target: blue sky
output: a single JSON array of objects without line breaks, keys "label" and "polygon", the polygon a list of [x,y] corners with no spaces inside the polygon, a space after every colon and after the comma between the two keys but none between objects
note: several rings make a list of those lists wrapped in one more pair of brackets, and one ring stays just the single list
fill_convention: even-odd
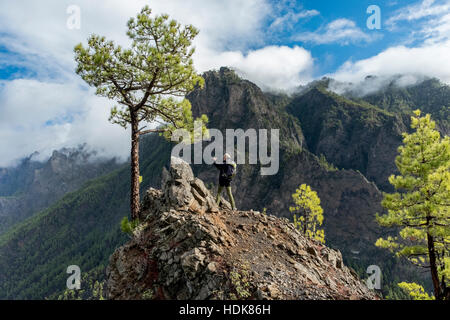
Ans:
[{"label": "blue sky", "polygon": [[[371,16],[365,12],[370,5],[377,4],[381,10],[381,21],[387,15],[392,13],[395,7],[386,5],[387,1],[378,1],[378,2],[362,0],[328,1],[310,1],[295,1],[295,8],[303,8],[303,10],[316,10],[320,13],[306,19],[302,19],[285,30],[275,35],[273,40],[274,44],[282,44],[290,46],[299,45],[310,51],[315,59],[321,61],[316,72],[317,75],[334,72],[342,63],[349,59],[357,60],[369,57],[379,52],[388,46],[387,41],[395,41],[391,35],[383,30],[368,30],[366,26],[366,20]],[[380,35],[384,38],[368,43],[363,41],[349,44],[335,43],[318,44],[307,41],[294,40],[295,36],[307,31],[314,32],[325,26],[329,23],[339,19],[347,19],[353,21],[357,28],[371,36]]]},{"label": "blue sky", "polygon": [[[381,30],[367,30],[366,22],[370,15],[366,13],[367,8],[375,1],[347,0],[345,1],[331,1],[327,3],[321,3],[317,1],[304,1],[304,8],[314,8],[322,14],[312,18],[303,24],[299,24],[297,28],[290,32],[285,40],[288,45],[300,45],[306,49],[311,51],[313,56],[318,60],[324,62],[318,66],[318,74],[323,73],[332,73],[348,59],[358,60],[370,57],[388,47],[387,42],[395,40],[390,37],[390,33],[384,32],[383,25]],[[297,32],[302,33],[304,28],[313,32],[325,25],[337,19],[347,19],[355,22],[357,28],[371,36],[381,35],[383,37],[368,43],[363,41],[349,44],[335,43],[317,44],[306,41],[296,41],[288,40]],[[381,10],[381,21],[383,21],[383,16],[389,14],[393,8],[379,3],[378,5]]]},{"label": "blue sky", "polygon": [[[311,52],[314,59],[319,61],[314,72],[315,77],[335,72],[339,67],[347,61],[356,61],[369,58],[376,55],[393,46],[402,45],[407,45],[411,46],[418,45],[424,40],[424,35],[412,35],[416,33],[420,33],[423,27],[438,17],[448,14],[449,0],[423,1],[387,0],[381,1],[361,0],[329,1],[296,0],[292,1],[273,1],[274,6],[284,4],[278,12],[279,16],[292,11],[298,13],[304,11],[317,11],[317,14],[299,20],[284,28],[280,28],[266,37],[265,44],[286,45],[291,47],[297,45],[302,47]],[[354,40],[343,38],[342,41],[319,43],[295,39],[297,35],[309,32],[320,34],[331,22],[343,19],[354,22],[356,30],[359,30],[370,38],[370,40],[358,39]],[[427,2],[430,8],[443,8],[439,14],[424,15],[420,18],[408,20],[408,19],[401,20],[393,26],[390,20],[402,14],[407,14],[409,10],[418,11],[428,7]],[[372,14],[367,13],[367,8],[372,5],[376,5],[380,8],[381,30],[369,30],[366,25],[368,19]],[[269,30],[274,18],[267,20],[266,26]],[[257,49],[259,45],[249,46],[249,49]]]},{"label": "blue sky", "polygon": [[[27,72],[27,68],[21,66],[17,64],[11,63],[7,63],[3,62],[0,66],[0,79],[5,80],[10,80],[15,78],[24,76]],[[14,52],[10,52],[6,47],[0,45],[0,57],[2,57],[2,61],[10,61],[15,59],[20,58],[20,54],[15,54]]]},{"label": "blue sky", "polygon": [[[195,25],[201,31],[194,43],[196,47],[194,62],[199,72],[226,66],[233,68],[239,75],[252,81],[265,90],[288,91],[326,75],[343,82],[359,83],[369,74],[384,79],[400,74],[404,75],[402,85],[414,83],[425,77],[436,77],[445,83],[450,84],[450,0],[358,0],[333,1],[293,0],[276,1],[266,0],[153,0],[95,0],[22,0],[18,1],[1,1],[0,9],[0,167],[13,164],[18,159],[39,150],[44,159],[55,149],[86,143],[104,156],[117,156],[125,159],[128,155],[129,143],[128,132],[108,122],[108,114],[113,102],[95,96],[93,89],[88,87],[74,72],[73,47],[93,33],[104,35],[123,45],[130,43],[125,34],[127,20],[147,4],[153,9],[154,14],[167,13],[182,23]],[[369,30],[365,24],[370,15],[366,11],[370,5],[378,5],[381,15],[381,30]],[[80,28],[69,28],[68,24],[74,17],[80,21]],[[70,8],[74,5],[79,11],[79,17]]]}]

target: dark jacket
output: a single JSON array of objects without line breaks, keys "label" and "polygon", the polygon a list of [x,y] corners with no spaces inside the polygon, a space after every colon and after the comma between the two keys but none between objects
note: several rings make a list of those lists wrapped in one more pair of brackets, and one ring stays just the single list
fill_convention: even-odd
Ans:
[{"label": "dark jacket", "polygon": [[232,180],[234,175],[233,174],[235,171],[236,164],[233,162],[226,162],[228,163],[217,164],[219,163],[214,163],[214,164],[219,170],[219,185],[227,187],[231,185],[230,184]]}]

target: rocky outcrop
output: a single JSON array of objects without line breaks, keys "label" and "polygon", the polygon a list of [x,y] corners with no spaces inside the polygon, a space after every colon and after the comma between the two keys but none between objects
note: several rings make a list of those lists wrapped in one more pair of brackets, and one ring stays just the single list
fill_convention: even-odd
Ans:
[{"label": "rocky outcrop", "polygon": [[150,188],[144,197],[140,216],[141,224],[135,229],[131,240],[113,253],[107,272],[107,290],[109,299],[377,299],[377,295],[363,284],[355,273],[344,265],[341,253],[306,238],[286,219],[267,215],[256,211],[231,211],[228,203],[218,208],[211,194],[200,179],[195,178],[189,165],[178,158],[172,158],[170,169],[163,172],[162,190]]}]

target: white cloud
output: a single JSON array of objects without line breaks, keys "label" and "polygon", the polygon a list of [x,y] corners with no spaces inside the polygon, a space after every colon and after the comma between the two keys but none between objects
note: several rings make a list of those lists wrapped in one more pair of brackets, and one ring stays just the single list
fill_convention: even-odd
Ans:
[{"label": "white cloud", "polygon": [[297,23],[300,19],[303,19],[319,15],[320,13],[319,11],[315,10],[301,10],[300,12],[296,12],[292,10],[281,16],[276,18],[270,25],[269,28],[276,29],[284,27],[287,24],[293,24]]},{"label": "white cloud", "polygon": [[53,150],[69,146],[75,146],[86,142],[90,148],[98,151],[98,155],[107,157],[118,156],[124,161],[128,155],[129,145],[129,138],[124,129],[111,124],[107,121],[111,103],[105,99],[96,97],[90,92],[84,89],[75,83],[58,83],[42,82],[37,80],[18,79],[2,83],[0,90],[0,142],[0,150],[2,150],[0,160],[0,167],[13,164],[18,158],[29,155],[37,150],[44,159]]},{"label": "white cloud", "polygon": [[218,68],[221,66],[229,66],[236,70],[239,75],[255,83],[259,86],[264,89],[288,90],[300,84],[304,84],[312,79],[313,59],[309,51],[297,46],[292,48],[285,46],[269,46],[258,50],[249,51],[246,55],[239,51],[231,51],[219,53],[210,53],[202,59],[198,60],[205,64],[205,66],[201,66],[202,70],[206,66],[210,68]]},{"label": "white cloud", "polygon": [[412,42],[417,40],[429,44],[446,41],[450,39],[450,0],[445,0],[437,2],[434,0],[422,0],[424,1],[401,8],[394,13],[391,17],[387,19],[386,24],[390,31],[406,30],[409,35],[407,41]]},{"label": "white cloud", "polygon": [[450,64],[448,63],[450,55],[450,41],[418,47],[409,48],[404,46],[392,47],[372,57],[354,62],[349,60],[341,66],[336,73],[329,75],[341,81],[346,81],[357,82],[369,75],[384,76],[391,76],[401,74],[419,77],[427,76],[432,77],[436,77],[450,85]]},{"label": "white cloud", "polygon": [[391,28],[395,27],[398,22],[403,21],[411,21],[421,19],[425,17],[435,16],[439,16],[448,11],[450,7],[450,1],[445,0],[443,4],[436,4],[436,0],[423,0],[422,2],[404,7],[400,9],[392,16],[386,21],[386,25],[390,26]]},{"label": "white cloud", "polygon": [[321,28],[314,32],[304,32],[297,35],[292,39],[305,42],[311,42],[317,44],[323,44],[338,43],[342,45],[347,45],[351,43],[371,42],[379,37],[379,35],[370,35],[363,32],[360,28],[356,26],[355,22],[349,19],[341,18],[328,23],[325,27]]},{"label": "white cloud", "polygon": [[443,15],[437,19],[433,19],[428,25],[424,26],[421,32],[424,36],[425,40],[424,43],[429,44],[438,43],[450,40],[450,12],[444,15]]},{"label": "white cloud", "polygon": [[355,82],[343,82],[337,81],[333,79],[329,82],[328,89],[335,92],[339,94],[350,94],[353,96],[362,97],[376,92],[384,89],[391,85],[399,87],[404,87],[416,84],[421,82],[426,78],[419,75],[413,75],[387,75],[371,77],[367,77],[363,79],[359,79]]}]

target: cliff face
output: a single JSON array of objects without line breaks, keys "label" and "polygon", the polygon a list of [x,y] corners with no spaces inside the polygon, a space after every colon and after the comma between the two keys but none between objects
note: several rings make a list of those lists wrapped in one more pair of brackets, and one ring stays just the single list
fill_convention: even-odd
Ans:
[{"label": "cliff face", "polygon": [[359,170],[370,180],[376,182],[377,186],[385,190],[391,190],[392,188],[388,181],[388,177],[397,170],[395,164],[396,150],[402,141],[401,133],[408,130],[409,116],[404,116],[393,114],[364,102],[355,102],[344,98],[319,87],[313,88],[304,94],[292,100],[287,109],[300,120],[303,131],[305,135],[309,151],[319,156],[323,154],[327,160],[340,168]]},{"label": "cliff face", "polygon": [[376,295],[363,284],[355,273],[343,264],[341,253],[306,238],[286,219],[269,216],[256,211],[231,211],[227,202],[218,209],[213,198],[201,179],[195,178],[189,165],[178,158],[172,158],[170,170],[163,173],[162,191],[151,188],[146,193],[140,218],[142,222],[135,230],[131,240],[113,253],[107,272],[107,290],[109,299],[252,299],[377,299]]}]

